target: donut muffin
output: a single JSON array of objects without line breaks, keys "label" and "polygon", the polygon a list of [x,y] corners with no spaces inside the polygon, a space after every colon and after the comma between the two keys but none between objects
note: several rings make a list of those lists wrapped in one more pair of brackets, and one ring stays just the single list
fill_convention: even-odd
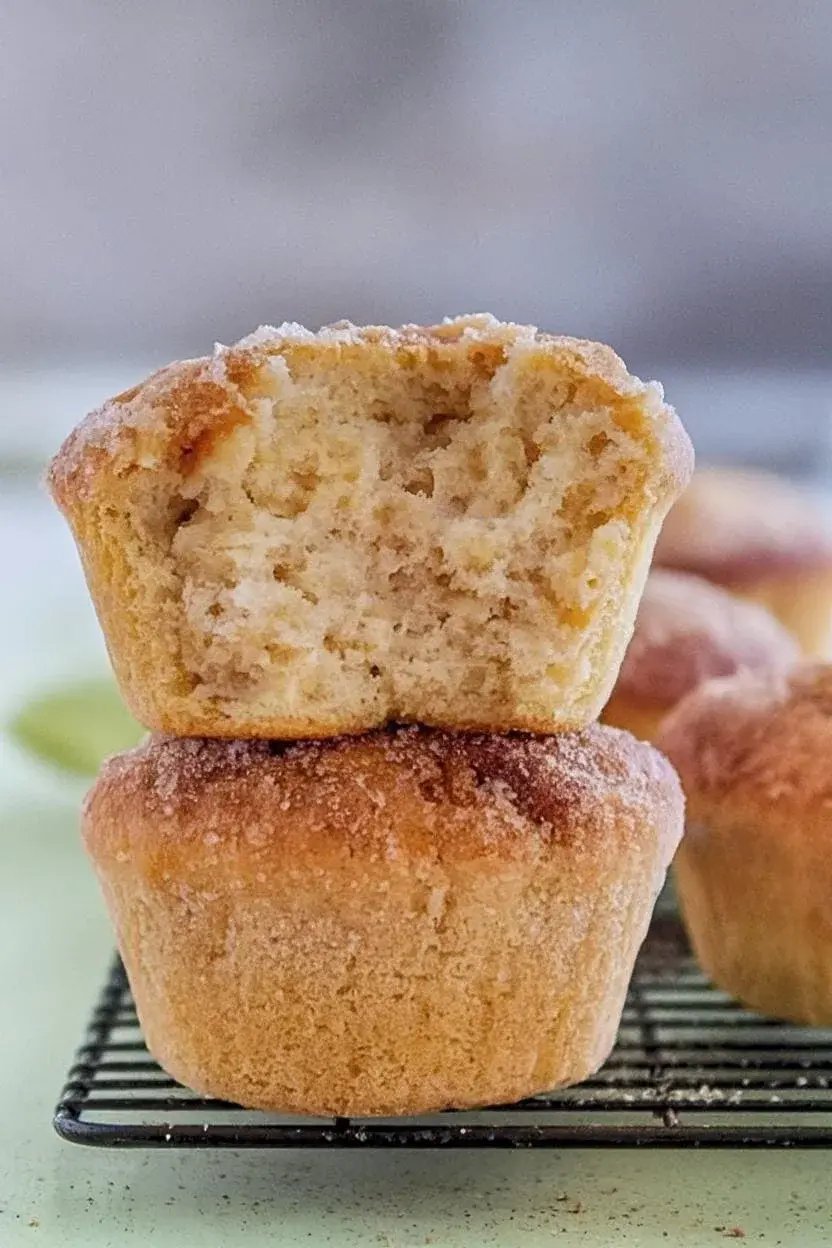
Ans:
[{"label": "donut muffin", "polygon": [[832,536],[813,502],[800,490],[784,479],[762,472],[707,468],[697,472],[685,493],[669,514],[656,547],[656,565],[695,573],[767,607],[794,635],[807,655],[827,657],[830,649],[830,622],[832,618]]},{"label": "donut muffin", "polygon": [[109,905],[149,1049],[171,1075],[194,1089],[250,1107],[326,1115],[395,1115],[508,1101],[586,1078],[604,1062],[613,1043],[635,957],[682,828],[682,796],[674,770],[655,750],[618,730],[595,725],[583,732],[548,738],[465,735],[410,728],[312,744],[157,739],[107,762],[85,805],[84,836]]},{"label": "donut muffin", "polygon": [[603,721],[627,729],[642,739],[653,740],[665,715],[688,693],[709,678],[730,675],[738,670],[790,666],[799,656],[797,643],[790,633],[762,606],[742,600],[697,576],[655,569],[649,575],[637,617],[635,629],[612,696],[603,713]]},{"label": "donut muffin", "polygon": [[50,486],[75,535],[121,689],[135,717],[152,729],[188,736],[310,738],[363,731],[397,720],[455,729],[554,731],[585,726],[600,714],[621,663],[660,523],[690,476],[693,451],[658,385],[639,382],[607,347],[500,323],[484,314],[430,327],[358,328],[344,323],[312,333],[295,325],[263,330],[210,358],[174,364],[92,414],[70,437],[51,466]]},{"label": "donut muffin", "polygon": [[675,862],[676,889],[697,958],[715,983],[748,1006],[763,1013],[802,1023],[832,1026],[832,666],[806,662],[786,672],[746,672],[706,684],[685,699],[665,721],[657,742],[677,768],[687,797],[688,826]]}]

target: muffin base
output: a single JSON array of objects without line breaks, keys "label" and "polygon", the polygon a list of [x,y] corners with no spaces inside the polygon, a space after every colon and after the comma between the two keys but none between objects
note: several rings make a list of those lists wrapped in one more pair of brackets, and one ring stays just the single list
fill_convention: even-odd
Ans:
[{"label": "muffin base", "polygon": [[251,1107],[324,1115],[395,1115],[508,1101],[587,1078],[603,1063],[613,1045],[633,965],[682,826],[682,794],[669,764],[653,749],[612,728],[594,728],[561,738],[472,737],[409,729],[299,746],[250,742],[155,741],[107,763],[86,805],[84,835],[105,892],[149,1049],[171,1075],[197,1090]]},{"label": "muffin base", "polygon": [[794,839],[781,827],[764,828],[711,820],[707,827],[693,825],[687,830],[674,861],[673,875],[682,916],[699,964],[716,985],[747,1006],[759,1013],[799,1023],[832,1027],[832,864],[828,855],[795,852]]}]

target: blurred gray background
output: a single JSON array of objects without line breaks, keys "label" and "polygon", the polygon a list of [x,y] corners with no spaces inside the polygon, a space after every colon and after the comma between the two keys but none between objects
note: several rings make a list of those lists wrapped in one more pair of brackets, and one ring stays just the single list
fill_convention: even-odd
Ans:
[{"label": "blurred gray background", "polygon": [[603,0],[308,0],[143,0],[7,0],[0,8],[0,358],[5,364],[0,421],[14,445],[76,420],[82,402],[102,399],[111,380],[136,380],[147,367],[239,337],[261,322],[406,321],[477,309],[611,342],[640,374],[661,377],[706,455],[807,467],[826,454],[831,388],[828,371],[832,300],[832,2],[699,0],[696,4]]}]

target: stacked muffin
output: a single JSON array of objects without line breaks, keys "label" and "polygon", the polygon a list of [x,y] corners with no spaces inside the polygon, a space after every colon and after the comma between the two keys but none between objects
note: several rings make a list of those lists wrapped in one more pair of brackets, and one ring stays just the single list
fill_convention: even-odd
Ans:
[{"label": "stacked muffin", "polygon": [[683,802],[674,772],[652,747],[595,722],[617,677],[660,524],[691,474],[691,445],[658,387],[638,382],[608,348],[476,316],[433,327],[266,329],[210,358],[173,365],[95,412],[69,438],[50,469],[52,492],[72,526],[122,691],[135,714],[158,736],[106,764],[86,803],[84,836],[107,898],[149,1047],[173,1076],[199,1090],[256,1107],[328,1114],[396,1114],[511,1100],[589,1076],[613,1044],[634,959],[681,831]]}]

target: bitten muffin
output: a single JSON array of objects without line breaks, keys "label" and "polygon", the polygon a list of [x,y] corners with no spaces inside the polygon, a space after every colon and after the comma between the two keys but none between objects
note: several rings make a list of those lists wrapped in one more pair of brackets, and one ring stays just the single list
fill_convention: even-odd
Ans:
[{"label": "bitten muffin", "polygon": [[613,1044],[633,964],[682,827],[682,795],[673,769],[656,751],[619,730],[594,726],[581,733],[550,738],[455,735],[413,728],[305,744],[157,739],[106,764],[86,803],[83,834],[109,905],[149,1049],[171,1075],[196,1090],[250,1107],[326,1115],[395,1115],[508,1101],[586,1078],[602,1064]]},{"label": "bitten muffin", "polygon": [[603,721],[627,729],[644,740],[653,740],[665,715],[686,695],[709,678],[730,675],[743,668],[756,669],[790,666],[799,656],[798,644],[791,634],[763,607],[741,599],[697,576],[654,569],[649,576],[637,616],[636,625],[613,694],[603,713]]},{"label": "bitten muffin", "polygon": [[806,494],[784,479],[762,472],[707,468],[697,471],[688,489],[669,514],[656,547],[655,564],[698,574],[768,608],[794,634],[807,656],[828,657],[832,616],[832,536],[821,514]]},{"label": "bitten muffin", "polygon": [[789,673],[745,673],[707,683],[680,704],[664,723],[657,742],[677,768],[687,797],[688,826],[674,866],[677,894],[697,958],[715,983],[747,1005],[763,1013],[798,1022],[832,1026],[832,666],[816,663],[801,663]]},{"label": "bitten muffin", "polygon": [[474,316],[431,327],[363,328],[342,324],[313,333],[294,325],[265,329],[214,357],[172,365],[95,413],[72,434],[51,466],[50,487],[73,529],[122,691],[135,716],[149,727],[184,736],[297,738],[363,731],[392,722],[420,722],[451,729],[548,732],[583,726],[597,717],[611,690],[629,636],[659,525],[691,473],[690,441],[656,384],[644,385],[605,347]]}]

